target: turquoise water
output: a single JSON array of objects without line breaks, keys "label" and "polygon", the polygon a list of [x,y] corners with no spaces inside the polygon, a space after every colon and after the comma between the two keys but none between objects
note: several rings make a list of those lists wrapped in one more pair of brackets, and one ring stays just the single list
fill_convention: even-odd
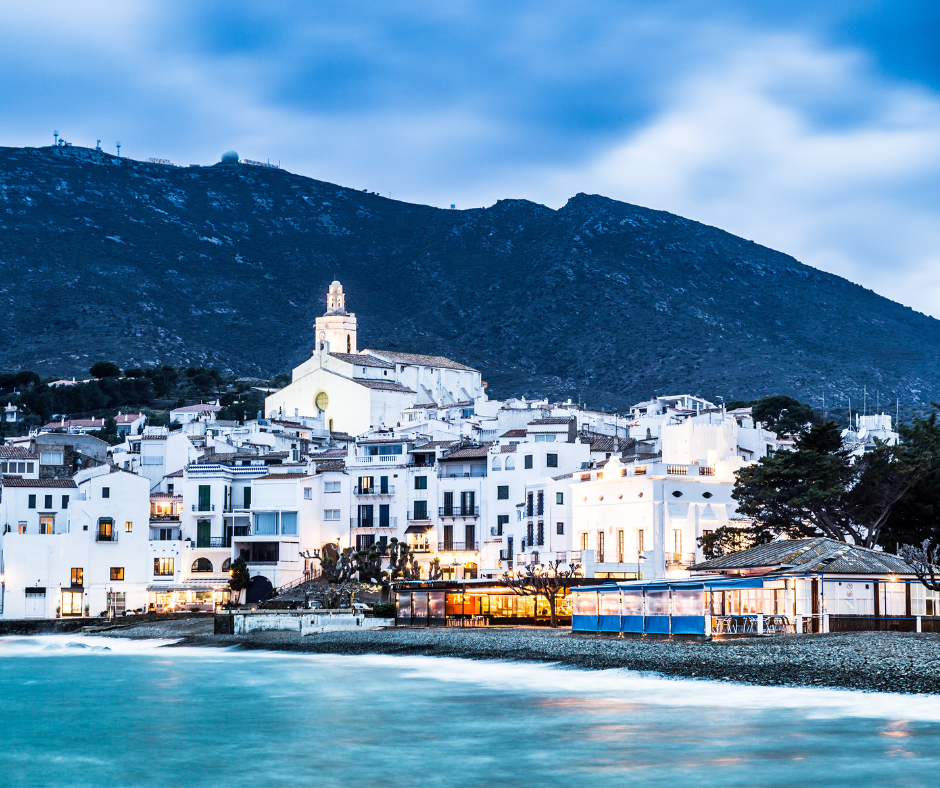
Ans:
[{"label": "turquoise water", "polygon": [[708,682],[667,680],[619,671],[587,672],[541,666],[413,657],[327,657],[201,649],[164,649],[154,643],[57,636],[45,638],[0,638],[0,787],[29,786],[362,786],[617,786],[924,786],[940,784],[940,698],[808,689],[759,688]]}]

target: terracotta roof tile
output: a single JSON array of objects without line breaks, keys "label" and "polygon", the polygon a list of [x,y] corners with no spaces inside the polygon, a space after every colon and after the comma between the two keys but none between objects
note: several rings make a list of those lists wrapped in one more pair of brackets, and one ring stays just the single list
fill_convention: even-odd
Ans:
[{"label": "terracotta roof tile", "polygon": [[399,383],[389,380],[378,380],[359,378],[353,378],[353,382],[357,383],[371,389],[378,390],[394,391],[402,393],[415,394],[416,392]]},{"label": "terracotta roof tile", "polygon": [[446,368],[474,372],[478,370],[443,357],[427,355],[404,353],[390,351],[368,350],[363,352],[371,354],[394,363],[410,365]]},{"label": "terracotta roof tile", "polygon": [[359,354],[337,353],[330,352],[329,355],[347,363],[360,366],[390,369],[395,369],[394,364],[366,353]]},{"label": "terracotta roof tile", "polygon": [[20,446],[0,445],[0,458],[7,459],[23,459],[36,460],[37,456],[31,453],[26,449]]},{"label": "terracotta roof tile", "polygon": [[2,486],[13,488],[17,487],[22,488],[77,488],[76,483],[71,479],[29,479],[17,477],[5,476],[2,479]]}]

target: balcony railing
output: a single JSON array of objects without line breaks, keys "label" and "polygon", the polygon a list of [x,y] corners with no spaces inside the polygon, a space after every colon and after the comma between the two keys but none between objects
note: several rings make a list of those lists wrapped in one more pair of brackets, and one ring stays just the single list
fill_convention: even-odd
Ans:
[{"label": "balcony railing", "polygon": [[150,531],[150,541],[177,541],[181,539],[181,533],[179,525],[175,527],[171,526],[163,527],[157,527],[151,526]]},{"label": "balcony railing", "polygon": [[96,542],[103,543],[116,543],[118,540],[118,536],[119,532],[117,528],[113,528],[109,531],[96,530]]},{"label": "balcony railing", "polygon": [[191,508],[193,512],[215,512],[215,504],[192,504]]},{"label": "balcony railing", "polygon": [[389,464],[396,463],[403,464],[409,461],[410,457],[404,454],[393,454],[389,455],[354,455],[349,458],[349,464],[365,464],[378,463]]},{"label": "balcony railing", "polygon": [[688,470],[687,466],[681,465],[667,465],[667,474],[672,475],[688,475]]},{"label": "balcony railing", "polygon": [[180,519],[178,514],[173,515],[169,514],[158,514],[160,515],[151,514],[149,519],[151,523],[179,523]]},{"label": "balcony railing", "polygon": [[368,487],[355,486],[353,494],[361,496],[389,496],[394,495],[395,489],[395,485],[387,485],[383,488],[380,484],[376,486]]},{"label": "balcony railing", "polygon": [[407,514],[408,521],[419,522],[429,522],[430,518],[427,512],[416,513],[411,511],[410,510]]},{"label": "balcony railing", "polygon": [[484,469],[479,471],[467,472],[461,472],[451,471],[448,469],[441,469],[438,474],[438,479],[463,478],[482,478],[487,476],[487,471]]},{"label": "balcony railing", "polygon": [[438,552],[473,552],[479,550],[479,543],[475,541],[469,542],[451,542],[446,541],[438,543]]},{"label": "balcony railing", "polygon": [[439,517],[479,517],[479,506],[443,506],[439,508]]},{"label": "balcony railing", "polygon": [[244,516],[250,515],[250,509],[238,507],[228,506],[223,509],[223,513],[225,514],[246,515]]},{"label": "balcony railing", "polygon": [[387,522],[383,523],[380,518],[373,518],[369,520],[361,519],[354,517],[350,517],[350,528],[397,528],[397,517],[389,517]]},{"label": "balcony railing", "polygon": [[432,548],[430,543],[426,541],[422,542],[414,541],[416,542],[409,542],[408,545],[414,553],[428,553],[432,552]]}]

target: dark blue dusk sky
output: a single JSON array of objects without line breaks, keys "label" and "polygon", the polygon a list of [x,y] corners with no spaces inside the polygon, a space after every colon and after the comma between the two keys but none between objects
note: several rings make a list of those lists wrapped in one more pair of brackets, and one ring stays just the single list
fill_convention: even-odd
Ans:
[{"label": "dark blue dusk sky", "polygon": [[277,2],[37,2],[6,5],[0,32],[0,145],[50,145],[54,128],[75,144],[102,146],[135,158],[162,157],[181,164],[214,162],[230,147],[246,158],[279,161],[291,171],[412,201],[466,209],[520,196],[558,208],[576,192],[591,192],[688,216],[792,254],[803,262],[841,275],[940,318],[940,12],[938,2],[702,2],[659,0],[655,2]]}]

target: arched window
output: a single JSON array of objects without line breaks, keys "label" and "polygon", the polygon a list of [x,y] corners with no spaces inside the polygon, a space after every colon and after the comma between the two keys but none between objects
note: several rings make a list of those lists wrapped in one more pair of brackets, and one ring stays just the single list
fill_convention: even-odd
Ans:
[{"label": "arched window", "polygon": [[500,458],[497,456],[493,458],[492,467],[492,471],[497,471],[501,470],[501,463]]},{"label": "arched window", "polygon": [[229,572],[231,568],[231,559],[225,559],[225,561],[223,562],[221,570],[223,574]]},{"label": "arched window", "polygon": [[206,558],[199,558],[193,562],[191,570],[194,573],[198,572],[211,573],[213,572],[213,567],[211,562]]},{"label": "arched window", "polygon": [[514,457],[510,456],[506,458],[505,467],[506,470],[514,470],[515,466]]}]

